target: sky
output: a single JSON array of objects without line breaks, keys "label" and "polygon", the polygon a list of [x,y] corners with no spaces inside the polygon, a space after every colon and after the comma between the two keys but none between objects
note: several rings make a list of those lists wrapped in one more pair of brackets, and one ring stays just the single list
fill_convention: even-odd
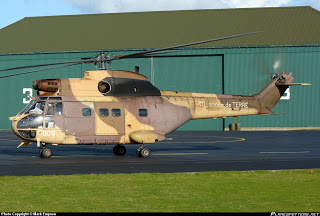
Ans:
[{"label": "sky", "polygon": [[311,6],[320,11],[320,0],[9,0],[0,0],[0,29],[16,22],[26,17],[50,16],[65,15],[75,15],[84,14],[105,13],[133,12],[152,11],[183,10],[204,9],[213,9],[236,8],[265,7],[275,7],[298,6]]}]

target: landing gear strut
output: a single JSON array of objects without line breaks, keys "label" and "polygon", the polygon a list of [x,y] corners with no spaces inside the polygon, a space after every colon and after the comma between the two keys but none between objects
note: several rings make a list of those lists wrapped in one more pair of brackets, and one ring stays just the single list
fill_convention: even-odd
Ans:
[{"label": "landing gear strut", "polygon": [[144,158],[146,158],[150,156],[150,150],[142,144],[141,145],[137,150],[136,152],[137,156]]},{"label": "landing gear strut", "polygon": [[126,153],[126,148],[122,145],[119,144],[117,145],[113,148],[113,153],[116,155],[125,155]]},{"label": "landing gear strut", "polygon": [[52,150],[50,148],[46,147],[42,147],[39,151],[39,156],[43,158],[50,158],[52,155]]}]

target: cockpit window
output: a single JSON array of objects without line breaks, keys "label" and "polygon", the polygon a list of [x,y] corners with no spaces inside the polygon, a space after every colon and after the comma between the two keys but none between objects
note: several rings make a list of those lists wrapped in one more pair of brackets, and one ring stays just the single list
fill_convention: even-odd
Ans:
[{"label": "cockpit window", "polygon": [[45,124],[46,128],[54,128],[54,116],[45,116]]},{"label": "cockpit window", "polygon": [[55,103],[53,102],[48,102],[47,111],[46,115],[54,115],[54,107]]},{"label": "cockpit window", "polygon": [[62,100],[62,98],[60,97],[50,97],[49,100]]},{"label": "cockpit window", "polygon": [[27,113],[29,113],[42,114],[44,110],[45,105],[45,101],[39,101],[35,103]]},{"label": "cockpit window", "polygon": [[33,100],[32,99],[29,103],[21,112],[22,113],[27,112],[25,111],[29,110],[29,108],[35,104],[35,101]]},{"label": "cockpit window", "polygon": [[38,97],[38,100],[47,100],[49,98],[47,97]]},{"label": "cockpit window", "polygon": [[63,115],[63,113],[62,102],[48,102],[47,106],[47,110],[46,115]]},{"label": "cockpit window", "polygon": [[57,102],[56,104],[55,115],[63,115],[63,113],[62,102]]},{"label": "cockpit window", "polygon": [[42,128],[43,122],[43,116],[39,115],[28,115],[20,120],[17,124],[17,128],[20,129],[27,129]]}]

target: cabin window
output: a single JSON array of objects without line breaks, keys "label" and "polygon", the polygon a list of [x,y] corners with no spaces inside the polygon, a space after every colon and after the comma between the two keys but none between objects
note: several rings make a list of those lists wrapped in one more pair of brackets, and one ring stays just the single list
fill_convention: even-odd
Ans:
[{"label": "cabin window", "polygon": [[139,109],[139,116],[142,117],[147,117],[148,115],[148,110],[146,109]]},{"label": "cabin window", "polygon": [[112,111],[111,112],[113,117],[117,117],[121,116],[121,110],[119,109],[112,109]]},{"label": "cabin window", "polygon": [[82,111],[82,115],[85,116],[91,116],[91,109],[87,108],[83,108]]},{"label": "cabin window", "polygon": [[99,115],[102,117],[108,117],[109,115],[109,110],[104,108],[100,109],[99,110]]}]

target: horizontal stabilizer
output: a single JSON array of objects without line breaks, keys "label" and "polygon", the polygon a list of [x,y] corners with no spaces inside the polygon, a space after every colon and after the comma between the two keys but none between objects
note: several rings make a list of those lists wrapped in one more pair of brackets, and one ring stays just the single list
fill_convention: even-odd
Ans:
[{"label": "horizontal stabilizer", "polygon": [[309,83],[276,83],[276,85],[292,86],[303,85],[313,85]]},{"label": "horizontal stabilizer", "polygon": [[284,112],[280,113],[269,113],[257,114],[263,116],[272,115],[285,114]]},{"label": "horizontal stabilizer", "polygon": [[280,114],[278,113],[265,113],[263,114],[258,114],[261,116],[274,115]]}]

